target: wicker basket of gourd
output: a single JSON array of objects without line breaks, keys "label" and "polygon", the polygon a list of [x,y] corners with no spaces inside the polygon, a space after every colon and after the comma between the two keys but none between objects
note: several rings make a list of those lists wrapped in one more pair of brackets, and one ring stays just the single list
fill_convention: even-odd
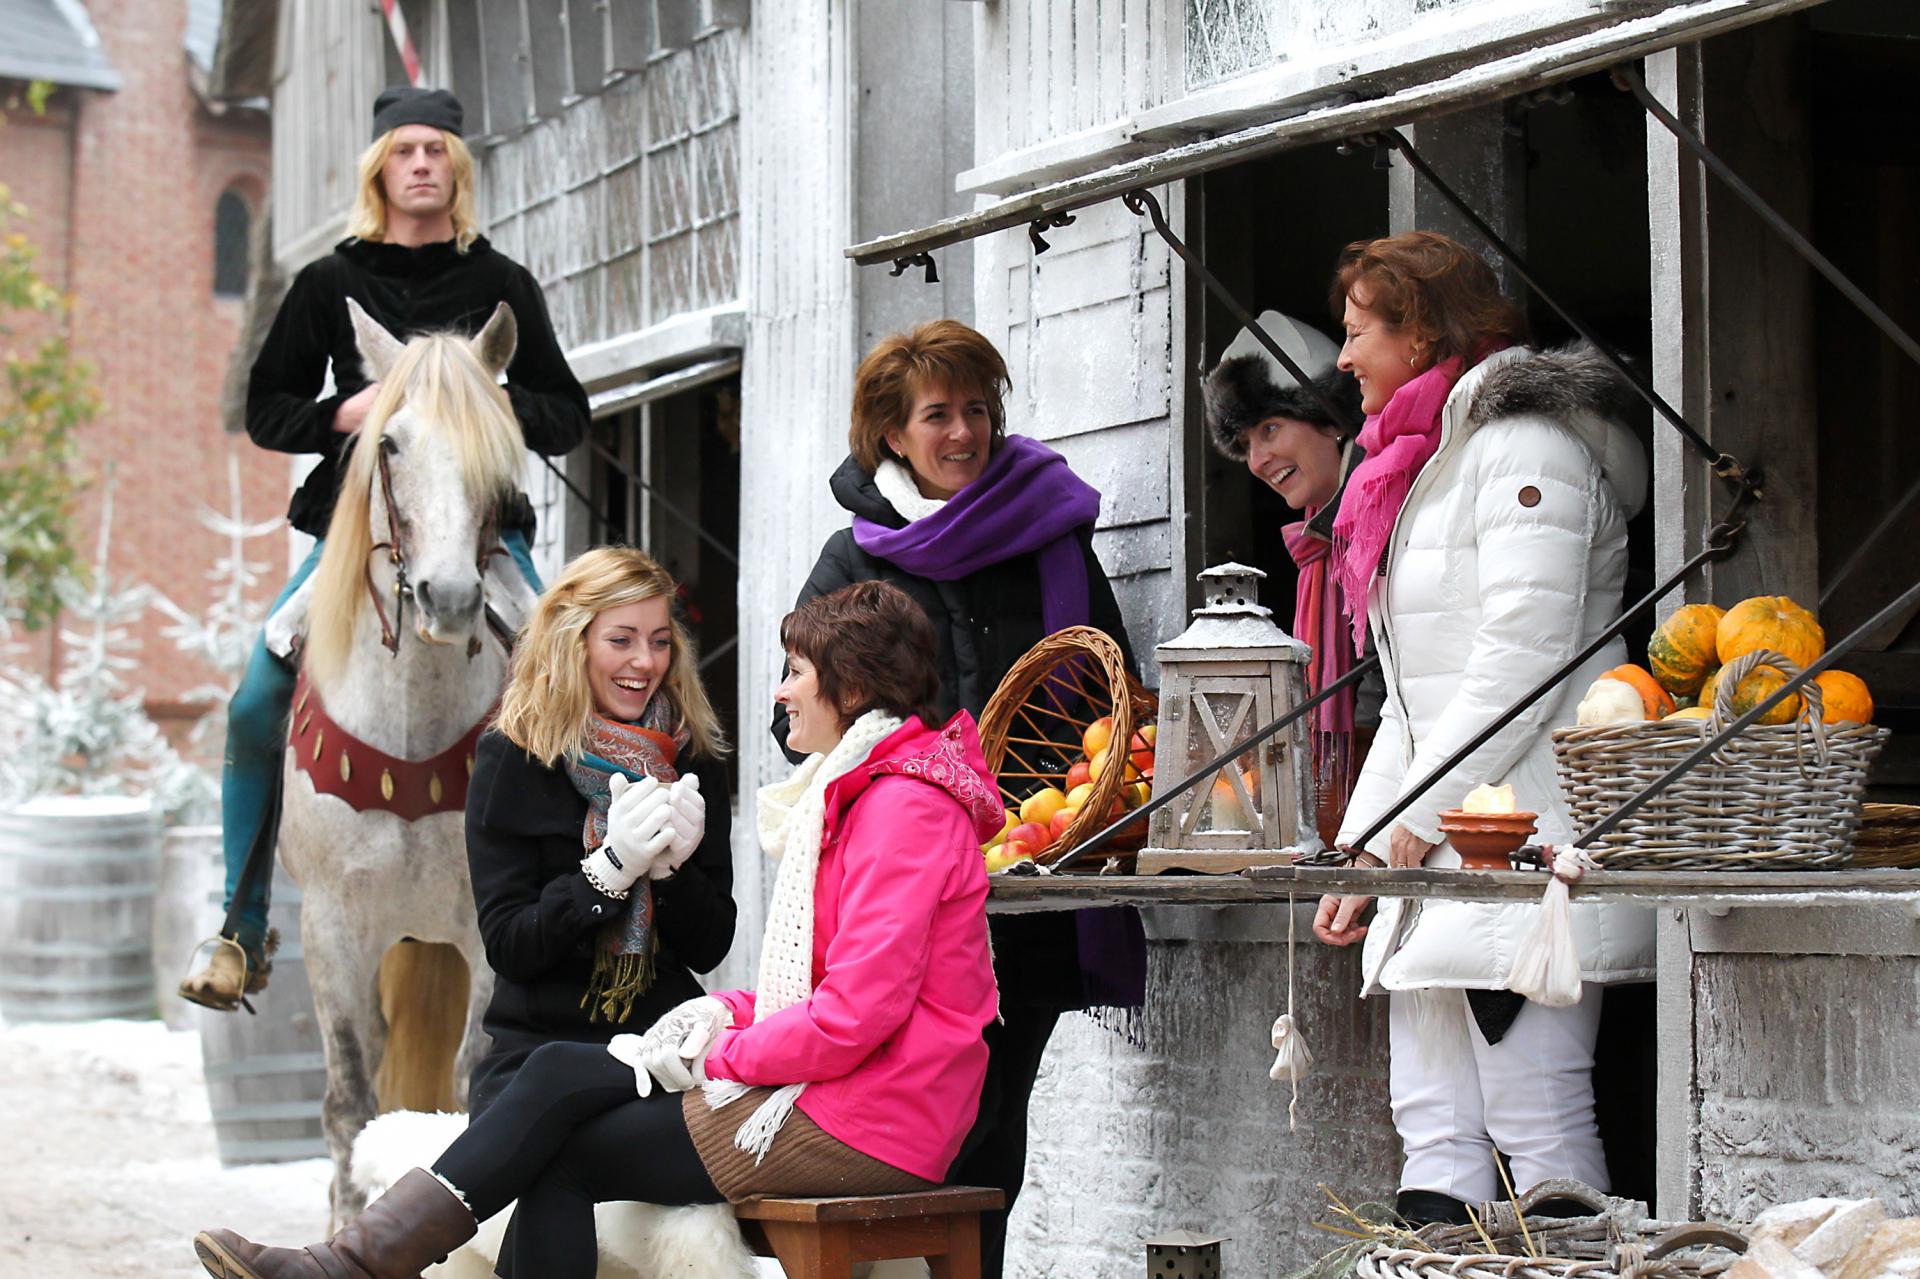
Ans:
[{"label": "wicker basket of gourd", "polygon": [[[1158,700],[1129,672],[1120,646],[1100,629],[1077,625],[1048,635],[1015,663],[985,706],[978,725],[986,761],[997,777],[1011,820],[1001,837],[1011,844],[1023,825],[1038,825],[1045,833],[1043,842],[1018,841],[1039,865],[1048,865],[1143,802],[1151,788],[1151,736]],[[1073,868],[1091,871],[1130,869],[1133,856],[1145,842],[1145,818],[1112,837],[1094,856],[1076,859]],[[1054,819],[1064,811],[1073,814],[1063,822]]]},{"label": "wicker basket of gourd", "polygon": [[[1813,680],[1648,801],[1589,850],[1603,866],[1628,869],[1733,870],[1836,868],[1849,863],[1870,766],[1890,734],[1871,724],[1871,701],[1858,678],[1832,670]],[[1607,674],[1630,682],[1646,708],[1619,721],[1598,704],[1605,697],[1633,700],[1598,680],[1581,706],[1581,726],[1557,729],[1551,735],[1559,774],[1576,830],[1588,830],[1798,673],[1823,652],[1824,637],[1811,615],[1784,597],[1756,597],[1724,613],[1710,605],[1689,605],[1664,624],[1649,646],[1650,671],[1624,666]],[[1690,684],[1698,690],[1698,705],[1676,709],[1672,693]]]}]

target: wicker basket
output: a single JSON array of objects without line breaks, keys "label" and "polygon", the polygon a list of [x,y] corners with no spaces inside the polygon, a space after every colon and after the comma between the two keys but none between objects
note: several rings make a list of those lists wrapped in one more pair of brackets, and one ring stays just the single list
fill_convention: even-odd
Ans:
[{"label": "wicker basket", "polygon": [[[1354,1269],[1360,1279],[1704,1279],[1729,1269],[1747,1247],[1744,1235],[1714,1223],[1670,1223],[1650,1219],[1642,1203],[1598,1194],[1580,1183],[1555,1179],[1534,1188],[1516,1200],[1481,1204],[1476,1225],[1422,1227],[1416,1238],[1375,1247],[1357,1258]],[[1533,1205],[1550,1197],[1584,1203],[1595,1210],[1592,1216],[1534,1216]]]},{"label": "wicker basket", "polygon": [[1859,868],[1904,869],[1920,867],[1920,806],[1872,803],[1862,805],[1861,823],[1855,835],[1852,865]]},{"label": "wicker basket", "polygon": [[[979,726],[986,762],[999,778],[1003,798],[1011,809],[1044,786],[1062,787],[1070,764],[1082,755],[1083,732],[1094,720],[1111,715],[1115,743],[1130,743],[1135,730],[1153,721],[1158,701],[1128,672],[1121,649],[1105,632],[1091,627],[1070,627],[1044,638],[1013,665],[983,710]],[[1112,822],[1111,810],[1126,783],[1124,768],[1108,768],[1094,784],[1095,790],[1059,839],[1036,855],[1035,861],[1048,864]],[[1145,820],[1114,837],[1105,850],[1126,866],[1145,839]],[[1086,870],[1100,869],[1099,862],[1085,862]]]},{"label": "wicker basket", "polygon": [[[1612,868],[1698,870],[1779,869],[1841,866],[1849,862],[1868,768],[1889,735],[1887,729],[1861,724],[1823,725],[1820,688],[1812,682],[1802,687],[1801,721],[1786,725],[1754,725],[1678,779],[1590,849],[1597,860]],[[1794,676],[1799,668],[1779,653],[1761,649],[1726,664],[1710,719],[1562,728],[1552,733],[1556,760],[1576,831],[1603,819],[1736,717],[1731,701],[1740,682],[1761,664]]]}]

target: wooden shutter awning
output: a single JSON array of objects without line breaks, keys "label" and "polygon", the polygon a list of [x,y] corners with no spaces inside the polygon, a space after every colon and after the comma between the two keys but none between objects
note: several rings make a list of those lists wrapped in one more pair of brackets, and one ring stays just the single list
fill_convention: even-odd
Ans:
[{"label": "wooden shutter awning", "polygon": [[1055,219],[1137,189],[1155,187],[1300,146],[1342,140],[1419,119],[1494,102],[1813,6],[1823,0],[1685,0],[1620,7],[1649,11],[1610,26],[1544,44],[1365,100],[1307,106],[1290,117],[1179,146],[1014,195],[969,213],[853,245],[844,252],[858,264],[895,263],[1002,230],[1057,223]]}]

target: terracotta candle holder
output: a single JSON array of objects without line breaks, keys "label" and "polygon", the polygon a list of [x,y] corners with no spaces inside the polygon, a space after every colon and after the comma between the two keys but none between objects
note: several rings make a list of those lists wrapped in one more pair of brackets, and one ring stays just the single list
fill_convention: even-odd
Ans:
[{"label": "terracotta candle holder", "polygon": [[1486,870],[1509,870],[1511,855],[1526,843],[1535,832],[1536,812],[1470,813],[1458,808],[1439,812],[1441,831],[1461,858],[1463,869]]}]

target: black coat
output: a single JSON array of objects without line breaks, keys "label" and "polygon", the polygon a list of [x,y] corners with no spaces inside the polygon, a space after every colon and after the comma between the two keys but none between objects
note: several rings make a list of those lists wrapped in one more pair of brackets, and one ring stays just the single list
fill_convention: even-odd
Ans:
[{"label": "black coat", "polygon": [[728,954],[735,930],[728,780],[724,765],[694,756],[682,765],[697,776],[706,805],[706,831],[700,846],[671,878],[653,883],[658,941],[655,979],[624,1024],[590,1020],[591,1009],[580,1006],[593,969],[592,942],[622,904],[594,890],[580,870],[587,805],[562,768],[544,768],[500,733],[489,731],[479,740],[466,811],[468,857],[483,944],[497,980],[482,1026],[493,1036],[493,1047],[473,1072],[470,1107],[483,1110],[534,1046],[552,1039],[604,1043],[619,1033],[642,1031],[677,1004],[705,993],[693,972],[710,972]]},{"label": "black coat", "polygon": [[[916,576],[859,548],[849,527],[831,534],[796,601],[796,606],[853,582],[882,580],[901,588],[926,610],[938,639],[938,713],[943,719],[964,708],[977,718],[1009,669],[1048,633],[1044,621],[1037,556],[1014,556],[956,581],[942,582]],[[990,917],[990,929],[1003,1003],[1069,1009],[1086,1007],[1072,913],[1047,912]],[[889,528],[903,528],[907,522],[881,494],[873,477],[849,457],[833,474],[829,485],[837,501],[853,514]],[[1108,578],[1091,545],[1091,529],[1080,532],[1087,567],[1089,624],[1108,633],[1122,646],[1129,668],[1135,666],[1125,627]],[[785,750],[787,722],[784,708],[776,706],[771,728]]]},{"label": "black coat", "polygon": [[[350,296],[401,341],[425,332],[446,330],[475,335],[503,300],[514,312],[519,340],[507,373],[507,390],[528,447],[548,456],[565,453],[583,441],[590,422],[588,401],[559,347],[539,286],[529,272],[478,237],[463,255],[448,241],[416,247],[348,239],[298,273],[251,368],[245,422],[250,438],[261,447],[294,454],[319,453],[322,459],[290,503],[289,523],[316,537],[325,536],[351,438],[332,430],[338,405],[367,385],[345,302]],[[509,526],[530,527],[531,507],[520,498],[505,517]],[[318,400],[331,362],[335,394]]]}]

